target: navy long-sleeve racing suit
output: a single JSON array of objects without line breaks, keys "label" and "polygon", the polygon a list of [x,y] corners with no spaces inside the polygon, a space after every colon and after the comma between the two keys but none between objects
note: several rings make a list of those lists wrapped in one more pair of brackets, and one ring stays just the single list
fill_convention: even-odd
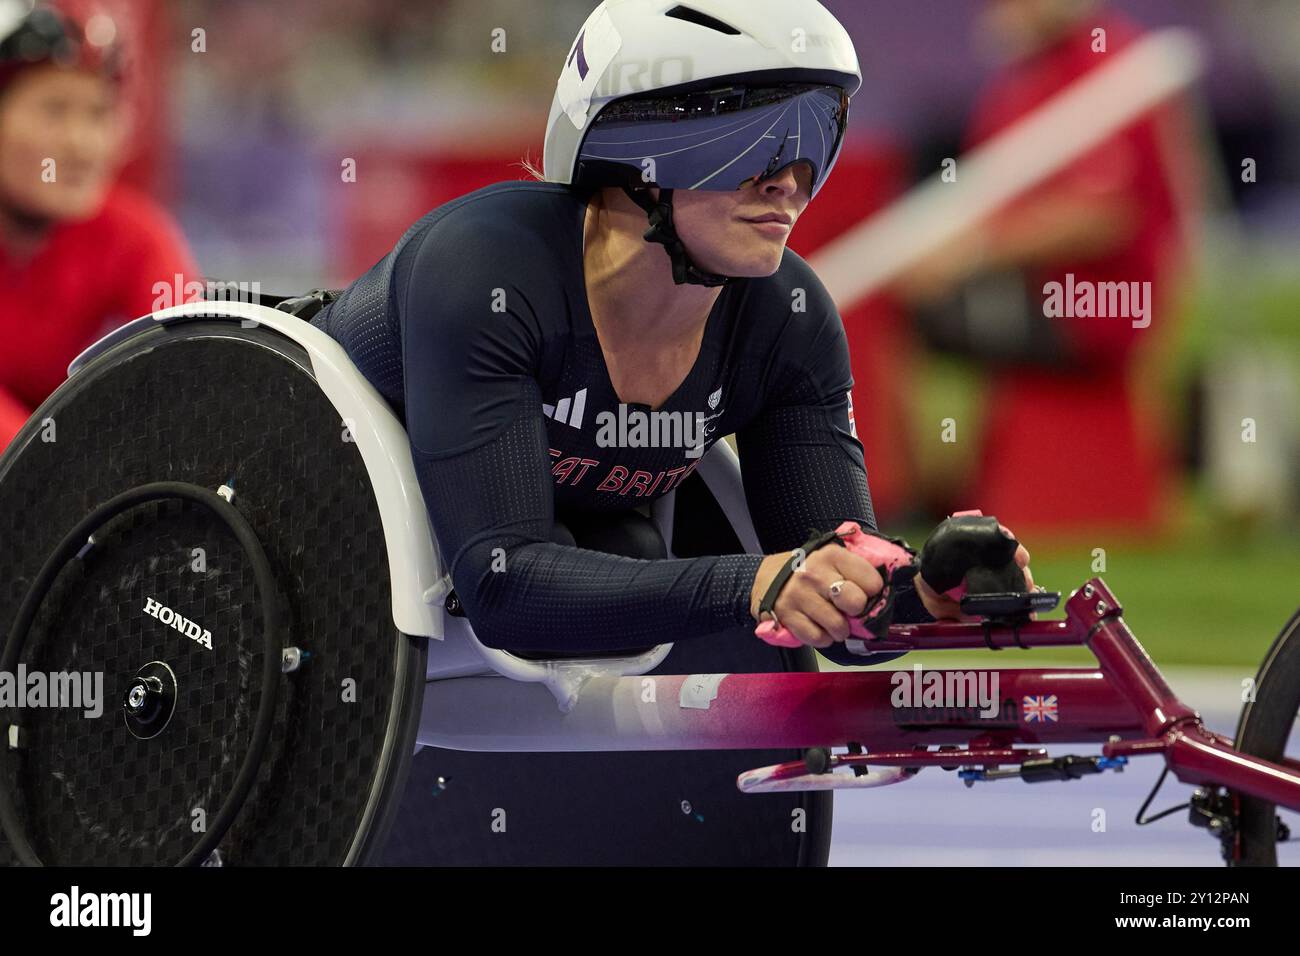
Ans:
[{"label": "navy long-sleeve racing suit", "polygon": [[[418,476],[437,541],[475,633],[485,644],[517,651],[591,652],[698,637],[753,622],[748,605],[760,555],[640,560],[559,544],[551,536],[557,507],[593,512],[623,512],[670,492],[696,469],[700,449],[685,441],[661,443],[626,428],[646,406],[619,406],[588,309],[583,262],[584,195],[568,187],[532,181],[494,185],[439,207],[415,223],[387,255],[311,321],[340,342],[362,372],[405,420]],[[843,325],[826,290],[802,258],[787,249],[777,273],[724,286],[709,316],[698,358],[684,381],[656,412],[680,413],[679,422],[696,423],[704,447],[735,433],[747,500],[760,543],[768,554],[795,548],[815,529],[829,530],[848,518],[875,529],[862,448],[853,425],[849,355]],[[930,620],[914,591],[900,592],[896,620]],[[863,663],[837,646],[833,659]]]}]

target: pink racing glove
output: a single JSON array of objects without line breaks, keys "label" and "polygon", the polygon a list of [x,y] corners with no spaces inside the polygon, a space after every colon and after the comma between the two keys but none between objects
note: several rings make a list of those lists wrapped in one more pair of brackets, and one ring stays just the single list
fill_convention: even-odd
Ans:
[{"label": "pink racing glove", "polygon": [[[875,532],[864,532],[856,522],[846,521],[836,529],[836,543],[867,559],[882,577],[885,586],[878,594],[870,596],[862,615],[849,618],[851,636],[860,639],[876,639],[884,635],[892,619],[896,586],[910,580],[916,571],[916,553],[902,539],[890,538]],[[789,630],[772,620],[760,622],[755,629],[756,636],[772,646],[796,648],[804,645]]]}]

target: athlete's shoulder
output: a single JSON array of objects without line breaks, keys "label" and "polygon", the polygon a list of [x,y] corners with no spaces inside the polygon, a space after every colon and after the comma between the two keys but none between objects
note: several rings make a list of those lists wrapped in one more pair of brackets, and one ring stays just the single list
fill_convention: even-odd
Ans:
[{"label": "athlete's shoulder", "polygon": [[403,239],[403,243],[416,237],[434,232],[440,238],[455,239],[471,232],[497,236],[508,233],[516,243],[533,238],[543,242],[553,242],[556,231],[565,221],[565,217],[576,217],[582,209],[582,201],[572,188],[561,184],[532,181],[514,181],[493,184],[462,196],[432,210],[414,224]]},{"label": "athlete's shoulder", "polygon": [[540,182],[507,182],[474,191],[433,210],[410,228],[389,257],[391,291],[402,326],[411,335],[414,327],[436,329],[444,341],[459,341],[466,350],[490,341],[495,351],[533,360],[549,342],[562,340],[569,330],[572,302],[578,298],[582,280],[581,201],[568,187]]},{"label": "athlete's shoulder", "polygon": [[762,280],[783,291],[805,290],[809,295],[830,303],[830,296],[822,282],[808,262],[793,250],[787,247],[784,251],[781,263],[776,272]]},{"label": "athlete's shoulder", "polygon": [[811,266],[793,250],[786,250],[779,268],[771,276],[748,280],[747,294],[742,306],[743,348],[750,358],[761,360],[762,374],[758,388],[763,395],[762,404],[786,404],[804,402],[811,396],[823,396],[844,392],[851,377],[847,339],[841,319],[831,296]]}]

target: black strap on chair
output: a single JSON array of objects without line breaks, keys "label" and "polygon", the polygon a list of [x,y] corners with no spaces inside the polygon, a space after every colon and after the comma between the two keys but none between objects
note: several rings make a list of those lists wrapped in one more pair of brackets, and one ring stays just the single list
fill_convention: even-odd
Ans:
[{"label": "black strap on chair", "polygon": [[341,294],[342,290],[315,290],[303,296],[283,299],[273,306],[278,310],[284,311],[305,321],[309,321],[326,305],[338,299]]}]

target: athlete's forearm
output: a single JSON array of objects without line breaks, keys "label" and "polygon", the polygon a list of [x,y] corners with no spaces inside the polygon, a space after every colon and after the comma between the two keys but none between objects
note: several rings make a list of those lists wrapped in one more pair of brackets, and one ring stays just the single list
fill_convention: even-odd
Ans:
[{"label": "athlete's forearm", "polygon": [[449,565],[457,594],[480,641],[509,650],[578,653],[647,646],[706,635],[749,621],[748,600],[760,555],[682,559],[638,560],[555,542],[551,479],[545,467],[546,448],[539,420],[522,417],[481,447],[452,456],[434,457],[413,449],[417,475],[441,553]]},{"label": "athlete's forearm", "polygon": [[750,589],[761,555],[740,555],[683,559],[640,560],[549,542],[514,543],[486,538],[462,551],[453,568],[453,583],[478,638],[486,645],[516,651],[598,652],[643,647],[715,633],[751,621],[748,606]]}]

